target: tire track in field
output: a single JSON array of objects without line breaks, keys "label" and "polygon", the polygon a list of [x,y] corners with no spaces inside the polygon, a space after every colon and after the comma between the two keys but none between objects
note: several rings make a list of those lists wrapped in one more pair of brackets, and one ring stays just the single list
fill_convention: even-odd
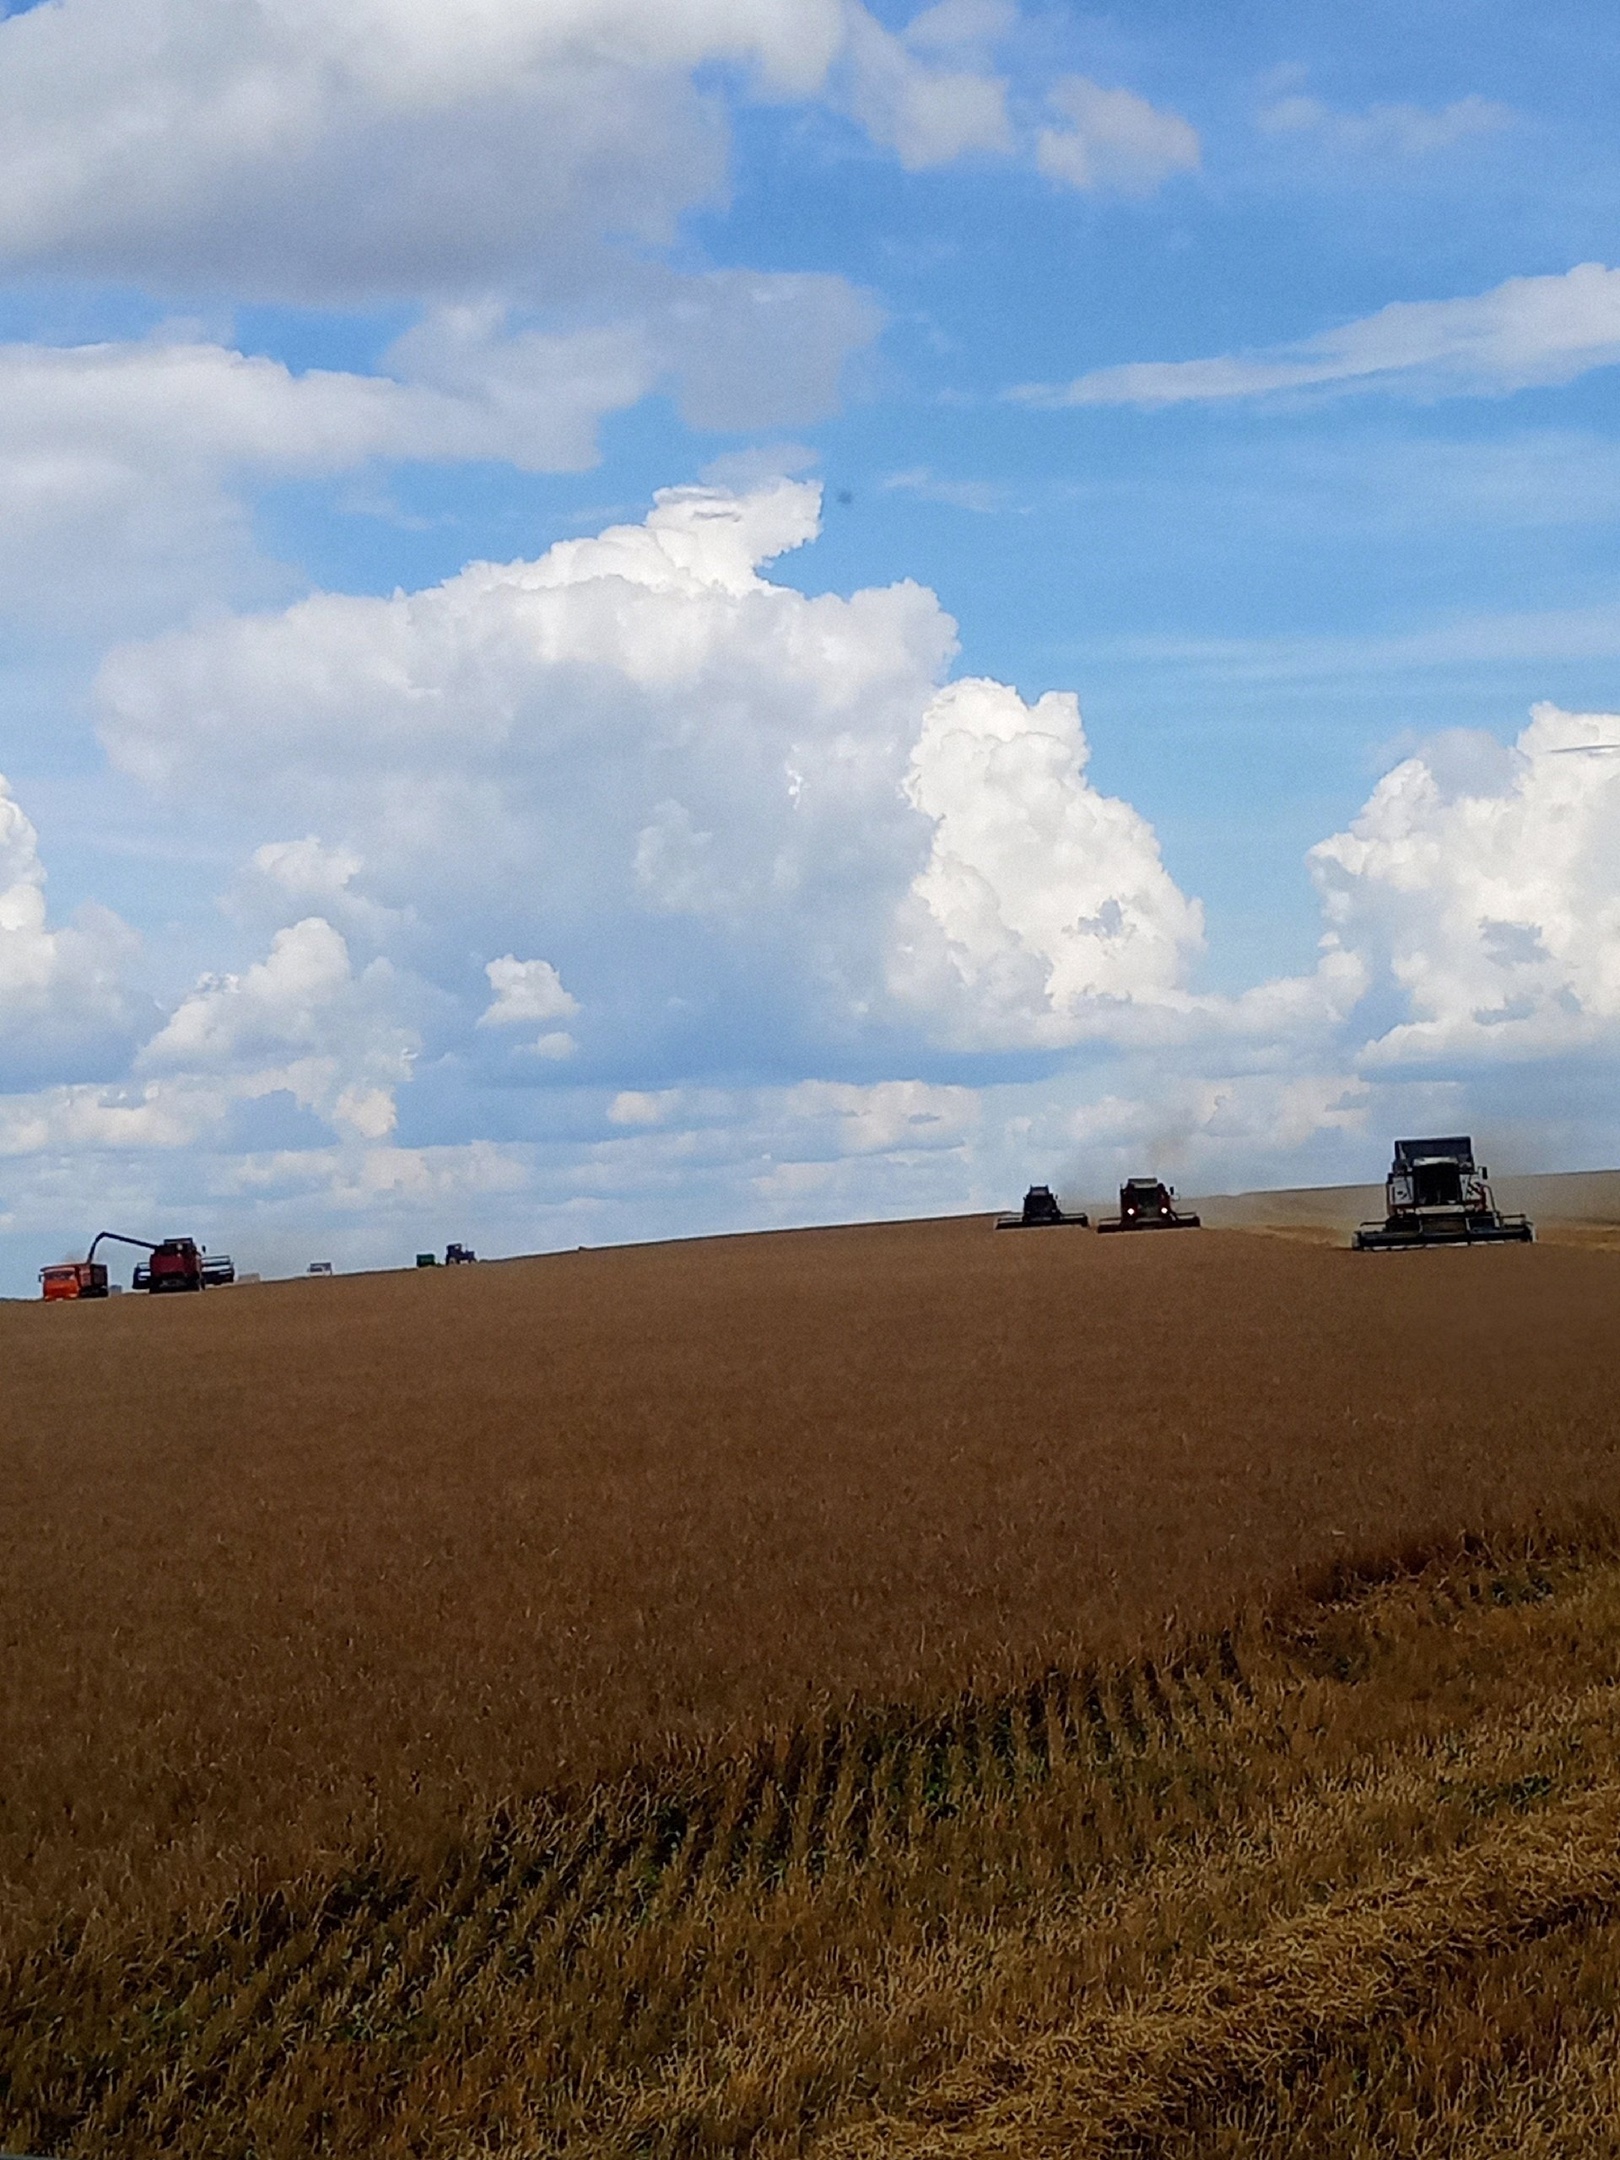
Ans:
[{"label": "tire track in field", "polygon": [[[1191,1761],[1244,1706],[1230,1642],[1181,1664],[1103,1674],[1053,1672],[1019,1692],[923,1718],[885,1711],[825,1718],[757,1749],[719,1779],[684,1790],[609,1794],[573,1816],[543,1804],[499,1817],[430,1881],[360,1867],[322,1891],[277,1894],[130,1959],[93,2053],[57,2060],[35,2017],[80,1992],[79,1953],[29,1958],[15,1974],[9,2013],[0,2014],[0,2043],[9,2058],[10,2097],[93,2151],[133,2139],[165,2144],[183,2119],[239,2106],[313,2039],[388,2037],[411,2053],[411,2039],[511,1987],[546,1988],[567,1975],[586,1947],[615,1922],[673,1928],[692,1908],[900,1859],[935,1828],[951,1824],[971,1838],[980,1803],[1013,1802],[1056,1774],[1086,1772],[1117,1786],[1143,1761]],[[1100,1814],[1089,1825],[1104,1850],[1115,1840]],[[104,1950],[86,1943],[81,1954],[101,1965]]]}]

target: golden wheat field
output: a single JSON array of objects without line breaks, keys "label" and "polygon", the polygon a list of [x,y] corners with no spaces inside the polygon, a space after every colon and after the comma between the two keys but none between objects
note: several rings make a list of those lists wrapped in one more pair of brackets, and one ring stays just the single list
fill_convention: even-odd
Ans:
[{"label": "golden wheat field", "polygon": [[1584,2153],[1620,2150],[1620,1254],[1582,1245],[1371,1256],[1236,1230],[1106,1241],[1071,1231],[997,1237],[980,1219],[764,1236],[87,1306],[1,1306],[0,2149],[62,2155],[866,2155]]}]

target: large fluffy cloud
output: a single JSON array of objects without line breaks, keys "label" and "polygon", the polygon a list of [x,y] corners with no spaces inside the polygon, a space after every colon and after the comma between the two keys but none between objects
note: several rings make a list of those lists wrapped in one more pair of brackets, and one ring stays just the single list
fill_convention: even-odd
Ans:
[{"label": "large fluffy cloud", "polygon": [[1398,765],[1382,780],[1354,824],[1311,851],[1332,928],[1390,988],[1407,1014],[1368,1047],[1365,1061],[1376,1067],[1443,1061],[1466,1064],[1551,1055],[1620,1039],[1620,715],[1568,713],[1543,703],[1509,752],[1487,737],[1455,737]]},{"label": "large fluffy cloud", "polygon": [[[154,789],[208,800],[258,842],[309,830],[367,866],[351,889],[389,909],[415,908],[425,938],[482,943],[485,953],[543,951],[587,1007],[587,1025],[639,1039],[713,1020],[735,996],[727,1041],[792,1007],[846,1013],[872,986],[882,889],[899,890],[917,866],[926,837],[897,789],[920,712],[953,646],[953,627],[932,596],[914,585],[813,599],[761,577],[758,566],[815,532],[817,490],[784,482],[739,498],[714,489],[667,492],[645,523],[558,545],[537,562],[473,566],[441,587],[384,601],[323,595],[276,615],[228,620],[122,651],[104,670],[105,736],[115,758]],[[726,952],[745,973],[725,982]]]},{"label": "large fluffy cloud", "polygon": [[277,932],[267,955],[242,973],[207,977],[184,999],[141,1053],[136,1065],[142,1073],[174,1073],[193,1081],[214,1074],[249,1099],[283,1092],[340,1131],[377,1141],[393,1130],[396,1122],[395,1089],[409,1077],[415,1037],[400,1021],[395,971],[380,956],[357,974],[343,935],[321,917],[308,917]]},{"label": "large fluffy cloud", "polygon": [[1158,1002],[1184,986],[1189,961],[1203,943],[1201,911],[1181,893],[1163,866],[1152,827],[1130,804],[1097,793],[1084,776],[1089,753],[1074,695],[1049,692],[1032,708],[999,683],[967,680],[950,686],[929,704],[904,780],[908,798],[934,825],[929,861],[914,882],[892,971],[899,992],[935,1014],[951,1039],[987,1048],[1025,1042],[1061,1045],[1106,1024],[1111,1010],[1133,999]]},{"label": "large fluffy cloud", "polygon": [[[683,1039],[686,1060],[757,1061],[771,1042],[831,1045],[877,1029],[1000,1051],[1103,1035],[1137,1007],[1181,1008],[1201,918],[1164,869],[1150,825],[1131,807],[1092,788],[1076,700],[1053,693],[1029,708],[1010,688],[982,681],[937,688],[955,632],[933,595],[912,584],[812,598],[762,575],[762,565],[816,533],[818,491],[807,483],[773,482],[741,496],[710,488],[666,491],[644,523],[557,546],[537,562],[473,566],[439,588],[387,600],[321,596],[274,615],[230,619],[123,650],[103,671],[104,737],[116,760],[155,790],[213,804],[258,843],[258,862],[311,878],[341,864],[343,904],[379,907],[378,923],[417,921],[405,948],[441,972],[451,952],[543,950],[546,963],[498,961],[499,968],[558,967],[585,1009],[579,1026],[547,1031],[559,1056],[579,1043],[605,1057]],[[261,830],[270,821],[320,838],[283,843]],[[557,1002],[525,1018],[573,1017]]]},{"label": "large fluffy cloud", "polygon": [[856,0],[478,0],[450,10],[410,0],[250,0],[62,0],[0,22],[0,259],[169,287],[224,284],[239,293],[322,300],[514,290],[562,295],[599,275],[595,258],[604,241],[664,246],[689,208],[720,198],[727,164],[723,107],[698,73],[728,68],[768,99],[826,98],[847,108],[912,166],[939,163],[969,148],[999,146],[1006,131],[999,83],[951,50],[959,35],[914,45],[885,31]]},{"label": "large fluffy cloud", "polygon": [[125,925],[103,908],[85,907],[75,922],[55,928],[49,923],[37,832],[4,778],[0,775],[0,1083],[57,1076],[66,1068],[101,1065],[126,1053],[144,1010],[127,985],[127,967],[138,941]]}]

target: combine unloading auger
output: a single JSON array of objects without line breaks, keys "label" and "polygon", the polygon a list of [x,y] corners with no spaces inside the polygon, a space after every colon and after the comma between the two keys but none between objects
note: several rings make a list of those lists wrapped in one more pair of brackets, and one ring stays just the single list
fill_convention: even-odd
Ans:
[{"label": "combine unloading auger", "polygon": [[1355,1250],[1396,1250],[1430,1246],[1534,1241],[1534,1225],[1523,1215],[1505,1215],[1497,1208],[1484,1165],[1476,1167],[1469,1135],[1397,1141],[1386,1187],[1386,1217],[1383,1223],[1363,1223],[1352,1238]]}]

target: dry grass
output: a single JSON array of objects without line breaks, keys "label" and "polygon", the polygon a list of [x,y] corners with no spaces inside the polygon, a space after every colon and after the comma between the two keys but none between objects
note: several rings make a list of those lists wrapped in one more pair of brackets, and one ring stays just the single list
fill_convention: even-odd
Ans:
[{"label": "dry grass", "polygon": [[[776,2153],[827,2140],[829,2152],[1386,2151],[1399,2123],[1438,2123],[1470,2155],[1504,2122],[1571,2151],[1603,2116],[1620,1965],[1614,1705],[1620,1583],[1603,1538],[1553,1535],[1616,1499],[1616,1260],[1576,1248],[1362,1257],[1234,1233],[1131,1241],[988,1235],[977,1222],[814,1234],[524,1262],[462,1273],[272,1286],[193,1301],[0,1311],[6,1371],[0,2143],[90,2154]],[[1540,1516],[1535,1567],[1478,1554],[1264,1631],[1256,1608],[1332,1559]]]}]

